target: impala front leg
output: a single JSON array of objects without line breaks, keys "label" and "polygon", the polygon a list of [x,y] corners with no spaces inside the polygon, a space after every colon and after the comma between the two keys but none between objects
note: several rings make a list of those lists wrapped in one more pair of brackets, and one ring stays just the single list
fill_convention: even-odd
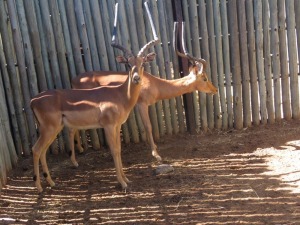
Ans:
[{"label": "impala front leg", "polygon": [[120,153],[119,159],[118,157],[119,162],[118,162],[121,168],[121,174],[126,183],[129,183],[130,181],[126,176],[123,170],[123,168],[121,156],[121,140],[120,136],[121,126],[117,126],[116,130],[116,134],[117,146],[119,146],[119,150],[118,150]]},{"label": "impala front leg", "polygon": [[116,136],[116,135],[120,135],[120,133],[116,134],[116,130],[114,126],[108,126],[104,128],[105,132],[106,139],[112,155],[114,162],[116,170],[117,179],[121,185],[123,189],[126,189],[127,188],[127,184],[124,179],[123,176],[124,174],[122,170],[121,153],[120,151],[122,147],[118,146],[118,142]]},{"label": "impala front leg", "polygon": [[149,116],[148,109],[148,105],[142,104],[138,104],[137,107],[141,116],[141,118],[145,127],[146,132],[149,144],[150,144],[150,149],[151,147],[152,154],[156,159],[158,162],[162,161],[162,159],[160,155],[159,155],[157,151],[157,147],[155,144],[152,133],[152,127],[151,122]]}]

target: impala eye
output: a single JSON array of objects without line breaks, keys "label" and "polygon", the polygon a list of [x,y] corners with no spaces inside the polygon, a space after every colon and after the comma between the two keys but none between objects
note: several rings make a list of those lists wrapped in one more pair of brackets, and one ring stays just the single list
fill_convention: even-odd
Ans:
[{"label": "impala eye", "polygon": [[206,82],[207,80],[206,76],[203,80]]}]

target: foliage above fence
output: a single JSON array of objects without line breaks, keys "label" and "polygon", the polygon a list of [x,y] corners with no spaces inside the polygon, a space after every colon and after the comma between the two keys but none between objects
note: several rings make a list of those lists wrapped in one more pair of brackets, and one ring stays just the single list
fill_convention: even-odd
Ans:
[{"label": "foliage above fence", "polygon": [[[203,58],[209,62],[207,73],[220,92],[212,97],[202,93],[193,93],[184,98],[178,97],[174,99],[160,101],[149,108],[154,137],[157,139],[165,134],[197,130],[242,128],[260,124],[272,123],[283,119],[300,119],[299,104],[298,61],[300,51],[296,44],[300,42],[300,12],[300,2],[296,0],[237,0],[181,0],[158,0],[149,0],[150,8],[161,44],[154,49],[157,54],[156,60],[144,69],[154,75],[167,79],[176,79],[183,75],[181,71],[186,72],[186,61],[177,58],[170,44],[172,42],[173,22],[184,20],[186,24],[186,44],[189,50],[194,56]],[[125,70],[125,67],[116,63],[115,58],[120,52],[113,49],[110,45],[113,23],[115,2],[119,2],[120,16],[119,36],[123,45],[128,46],[135,52],[148,41],[152,39],[150,28],[142,1],[61,0],[40,1],[36,0],[11,1],[0,0],[0,49],[1,87],[1,108],[8,113],[8,117],[4,117],[5,130],[4,134],[7,140],[11,131],[17,155],[29,155],[32,147],[38,136],[37,125],[30,107],[30,99],[39,92],[49,89],[60,88],[71,88],[70,80],[85,71],[102,70]],[[138,112],[134,110],[122,128],[122,138],[125,143],[146,141],[145,131]],[[105,141],[102,130],[81,131],[82,144],[99,148]],[[51,147],[52,153],[63,152],[68,148],[67,134],[64,130]]]}]

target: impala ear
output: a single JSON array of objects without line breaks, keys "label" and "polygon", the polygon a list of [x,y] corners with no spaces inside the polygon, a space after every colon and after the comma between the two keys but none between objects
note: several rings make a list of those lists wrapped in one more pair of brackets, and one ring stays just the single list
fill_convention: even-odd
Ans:
[{"label": "impala ear", "polygon": [[151,62],[155,59],[156,55],[157,54],[153,52],[148,54],[144,57],[144,62],[146,63],[147,62]]},{"label": "impala ear", "polygon": [[126,63],[127,65],[128,61],[124,56],[117,56],[116,59],[117,62],[120,63]]},{"label": "impala ear", "polygon": [[198,70],[197,66],[193,65],[192,64],[189,68],[189,73],[191,73],[196,76],[197,76],[198,72]]},{"label": "impala ear", "polygon": [[197,64],[199,65],[199,73],[202,74],[203,72],[204,65],[201,63]]}]

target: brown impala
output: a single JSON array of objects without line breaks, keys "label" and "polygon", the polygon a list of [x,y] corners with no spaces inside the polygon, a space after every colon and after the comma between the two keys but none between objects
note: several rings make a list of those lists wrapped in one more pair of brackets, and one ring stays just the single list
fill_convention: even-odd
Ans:
[{"label": "brown impala", "polygon": [[[148,106],[155,103],[159,100],[172,98],[195,91],[199,91],[212,94],[217,94],[217,89],[208,79],[205,71],[206,69],[206,61],[200,58],[196,58],[187,53],[185,45],[184,34],[184,23],[182,29],[182,36],[181,40],[184,53],[180,53],[177,49],[177,23],[174,23],[173,42],[173,46],[177,54],[181,57],[187,58],[190,61],[189,74],[181,79],[169,80],[161,79],[146,72],[144,72],[143,79],[143,83],[137,103],[137,107],[145,127],[152,154],[158,161],[162,161],[158,153],[152,134],[152,128],[148,112]],[[86,89],[109,85],[118,85],[125,81],[127,76],[125,72],[120,72],[104,76],[102,72],[92,71],[94,72],[86,72],[81,74],[72,80],[72,87],[78,89]],[[77,146],[81,153],[84,149],[81,147],[78,133],[76,132]]]},{"label": "brown impala", "polygon": [[[117,179],[125,190],[126,189],[128,180],[123,171],[121,156],[120,132],[121,124],[126,121],[130,112],[136,103],[141,89],[142,82],[144,71],[143,64],[154,59],[156,53],[145,54],[150,47],[159,42],[153,27],[152,28],[155,39],[146,44],[139,52],[136,57],[124,47],[116,43],[115,34],[116,36],[117,6],[116,4],[115,24],[112,41],[112,46],[118,48],[124,52],[124,56],[118,56],[116,60],[120,63],[126,63],[130,65],[131,69],[119,86],[109,86],[86,90],[49,90],[39,94],[31,100],[31,106],[34,113],[39,124],[39,138],[33,147],[34,179],[37,188],[39,192],[43,191],[40,181],[39,170],[39,159],[41,162],[44,176],[51,187],[55,185],[50,176],[46,160],[46,152],[49,146],[64,126],[70,128],[70,140],[74,139],[74,132],[78,129],[104,128],[107,141],[113,157],[116,170]],[[99,72],[102,76],[110,74],[114,76],[119,72]],[[72,159],[73,165],[78,165],[73,154]],[[74,143],[71,141],[71,151],[74,152]]]}]

